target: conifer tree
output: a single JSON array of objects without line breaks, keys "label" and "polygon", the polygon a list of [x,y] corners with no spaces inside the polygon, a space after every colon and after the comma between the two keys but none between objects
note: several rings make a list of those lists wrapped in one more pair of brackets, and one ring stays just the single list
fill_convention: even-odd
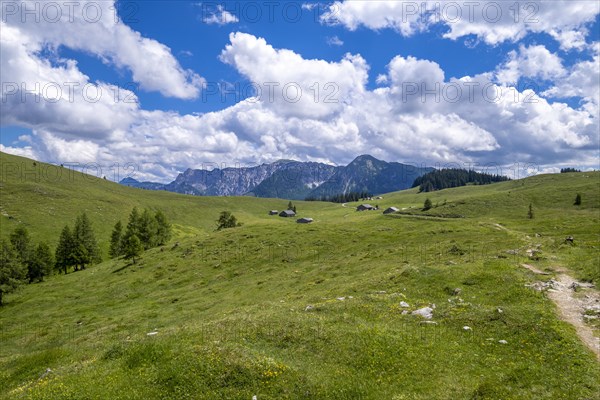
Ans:
[{"label": "conifer tree", "polygon": [[157,223],[157,245],[163,245],[169,241],[171,237],[171,226],[166,217],[162,211],[158,210],[155,215],[155,219]]},{"label": "conifer tree", "polygon": [[44,242],[39,243],[34,252],[33,257],[30,268],[28,274],[30,282],[39,281],[43,281],[44,277],[51,275],[54,264],[54,257],[51,250],[49,245]]},{"label": "conifer tree", "polygon": [[135,234],[128,237],[125,242],[123,250],[125,258],[131,259],[134,264],[136,263],[136,258],[141,254],[144,249],[142,244],[139,238]]},{"label": "conifer tree", "polygon": [[77,217],[73,234],[75,245],[74,249],[77,261],[77,266],[78,264],[83,270],[87,264],[100,262],[101,260],[100,250],[95,237],[91,223],[85,213],[84,213]]},{"label": "conifer tree", "polygon": [[22,226],[18,226],[10,235],[10,241],[16,254],[16,256],[23,266],[27,267],[27,266],[31,259],[33,250],[31,240],[28,232],[26,228]]},{"label": "conifer tree", "polygon": [[17,287],[22,283],[26,276],[26,270],[18,259],[18,258],[11,244],[5,238],[0,241],[0,307],[3,303],[3,296],[16,290]]},{"label": "conifer tree", "polygon": [[75,243],[72,232],[68,225],[66,225],[61,232],[58,244],[55,253],[55,265],[58,270],[63,271],[66,275],[69,267],[75,265]]},{"label": "conifer tree", "polygon": [[139,218],[138,227],[138,231],[137,235],[143,246],[145,250],[155,247],[157,243],[158,224],[155,218],[148,209],[145,209]]},{"label": "conifer tree", "polygon": [[109,253],[111,258],[116,258],[122,255],[123,239],[122,224],[119,220],[115,225],[111,234]]},{"label": "conifer tree", "polygon": [[428,198],[427,198],[424,203],[424,207],[423,210],[426,211],[432,208],[432,203],[430,199]]},{"label": "conifer tree", "polygon": [[534,213],[532,203],[529,204],[528,213],[528,217],[529,219],[533,219],[534,217]]},{"label": "conifer tree", "polygon": [[134,235],[139,237],[140,230],[139,226],[140,222],[140,215],[137,207],[134,207],[131,212],[129,216],[128,221],[123,239],[126,241],[132,236]]}]

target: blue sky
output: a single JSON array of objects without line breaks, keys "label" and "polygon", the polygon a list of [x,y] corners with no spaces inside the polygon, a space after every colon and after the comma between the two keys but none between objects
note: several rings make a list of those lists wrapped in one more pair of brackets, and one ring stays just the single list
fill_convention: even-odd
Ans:
[{"label": "blue sky", "polygon": [[[286,158],[344,164],[363,152],[388,160],[438,166],[448,164],[469,166],[502,165],[534,165],[536,171],[554,171],[563,166],[598,169],[599,3],[594,1],[514,2],[431,2],[423,10],[420,1],[256,2],[196,2],[176,1],[116,2],[119,19],[114,18],[113,2],[78,2],[73,10],[44,8],[44,2],[2,2],[2,120],[0,140],[1,150],[52,162],[75,162],[107,165],[136,163],[139,179],[169,181],[186,168],[214,164],[252,164]],[[300,100],[291,102],[280,89],[289,85]],[[265,84],[275,85],[274,99],[266,99]],[[250,83],[264,87],[260,97],[248,88]],[[103,95],[91,101],[81,88]],[[55,89],[61,89],[61,99],[51,97]],[[218,90],[227,87],[233,90],[225,95]],[[490,102],[490,93],[503,95]]]}]

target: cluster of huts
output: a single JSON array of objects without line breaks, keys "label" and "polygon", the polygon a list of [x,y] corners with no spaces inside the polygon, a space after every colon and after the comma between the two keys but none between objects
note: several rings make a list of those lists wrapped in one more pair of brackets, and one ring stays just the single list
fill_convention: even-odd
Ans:
[{"label": "cluster of huts", "polygon": [[[278,215],[284,218],[289,218],[296,217],[296,212],[289,209],[281,211],[275,210],[270,210],[269,215],[273,216]],[[356,211],[368,211],[379,210],[379,206],[373,206],[369,204],[365,203],[366,204],[360,204],[357,208],[356,206]],[[302,223],[306,224],[314,222],[313,218],[304,217],[296,220],[297,223]],[[399,209],[395,207],[389,207],[383,211],[383,214],[389,214],[394,213],[399,211]]]},{"label": "cluster of huts", "polygon": [[[297,216],[295,211],[287,209],[289,210],[284,210],[280,212],[277,210],[273,210],[269,211],[269,215],[279,215],[280,217],[289,218]],[[306,217],[304,217],[296,220],[297,223],[312,223],[314,219]]]},{"label": "cluster of huts", "polygon": [[[377,210],[380,208],[377,206],[373,206],[369,204],[361,204],[355,209],[358,211],[370,211]],[[383,214],[388,214],[393,213],[399,211],[399,209],[395,207],[390,207],[383,211]]]}]

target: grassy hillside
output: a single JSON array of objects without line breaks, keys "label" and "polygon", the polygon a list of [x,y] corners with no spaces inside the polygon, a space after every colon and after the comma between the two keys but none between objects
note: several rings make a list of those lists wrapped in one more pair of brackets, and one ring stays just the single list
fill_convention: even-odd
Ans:
[{"label": "grassy hillside", "polygon": [[[93,224],[106,258],[108,251],[108,239],[113,226],[119,220],[125,223],[132,207],[162,209],[175,227],[176,232],[183,236],[200,234],[214,231],[219,213],[224,210],[231,210],[242,222],[255,224],[272,223],[274,219],[268,216],[268,210],[285,208],[288,201],[272,199],[259,199],[251,197],[195,197],[160,191],[149,191],[127,187],[65,168],[37,162],[24,158],[0,153],[0,189],[1,193],[0,208],[2,226],[0,237],[6,236],[19,224],[26,226],[32,235],[34,241],[44,240],[55,245],[62,228],[67,223],[72,224],[79,213],[86,212]],[[300,216],[313,211],[318,212],[328,209],[321,204],[302,203]],[[336,205],[328,205],[331,210]]]},{"label": "grassy hillside", "polygon": [[[563,266],[584,279],[599,282],[598,251],[600,244],[600,173],[549,175],[485,186],[473,186],[420,194],[415,190],[392,193],[374,201],[382,209],[393,205],[405,210],[385,217],[379,212],[355,212],[354,205],[295,202],[301,215],[315,218],[314,224],[300,225],[291,220],[265,215],[269,209],[282,209],[288,201],[250,198],[203,198],[132,189],[78,174],[66,181],[30,180],[5,174],[4,164],[33,161],[2,154],[1,235],[6,236],[19,223],[26,224],[36,240],[53,240],[58,230],[82,211],[87,211],[104,243],[118,217],[124,221],[132,206],[162,208],[176,225],[176,236],[169,245],[146,252],[138,264],[116,259],[67,276],[55,276],[40,284],[30,285],[7,297],[0,313],[0,398],[53,399],[252,399],[383,399],[594,399],[600,390],[600,372],[594,355],[580,342],[571,326],[558,320],[554,305],[544,295],[524,285],[540,279],[519,265],[526,261],[543,270]],[[244,226],[215,233],[214,222],[222,209],[232,210]],[[435,304],[431,321],[410,312]],[[437,206],[426,212],[419,210],[428,196]],[[533,261],[526,254],[532,247],[541,250]],[[582,193],[583,205],[572,206],[576,193]],[[527,219],[528,204],[533,203],[535,219]],[[563,244],[567,234],[575,237],[574,246]]]}]

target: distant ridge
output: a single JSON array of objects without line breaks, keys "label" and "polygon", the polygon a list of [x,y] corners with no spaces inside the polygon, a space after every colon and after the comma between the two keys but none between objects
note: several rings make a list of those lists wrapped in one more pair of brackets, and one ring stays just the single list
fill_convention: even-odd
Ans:
[{"label": "distant ridge", "polygon": [[168,184],[149,182],[140,182],[130,177],[120,181],[122,185],[153,190],[164,190],[179,193],[203,196],[252,196],[301,200],[310,197],[315,198],[358,191],[367,191],[374,194],[385,193],[410,188],[416,178],[433,170],[432,168],[420,168],[404,164],[379,160],[369,155],[361,155],[346,166],[336,166],[315,162],[302,162],[290,160],[279,160],[273,163],[251,167],[229,168],[207,170],[203,169],[189,169],[178,175],[174,181]]}]

